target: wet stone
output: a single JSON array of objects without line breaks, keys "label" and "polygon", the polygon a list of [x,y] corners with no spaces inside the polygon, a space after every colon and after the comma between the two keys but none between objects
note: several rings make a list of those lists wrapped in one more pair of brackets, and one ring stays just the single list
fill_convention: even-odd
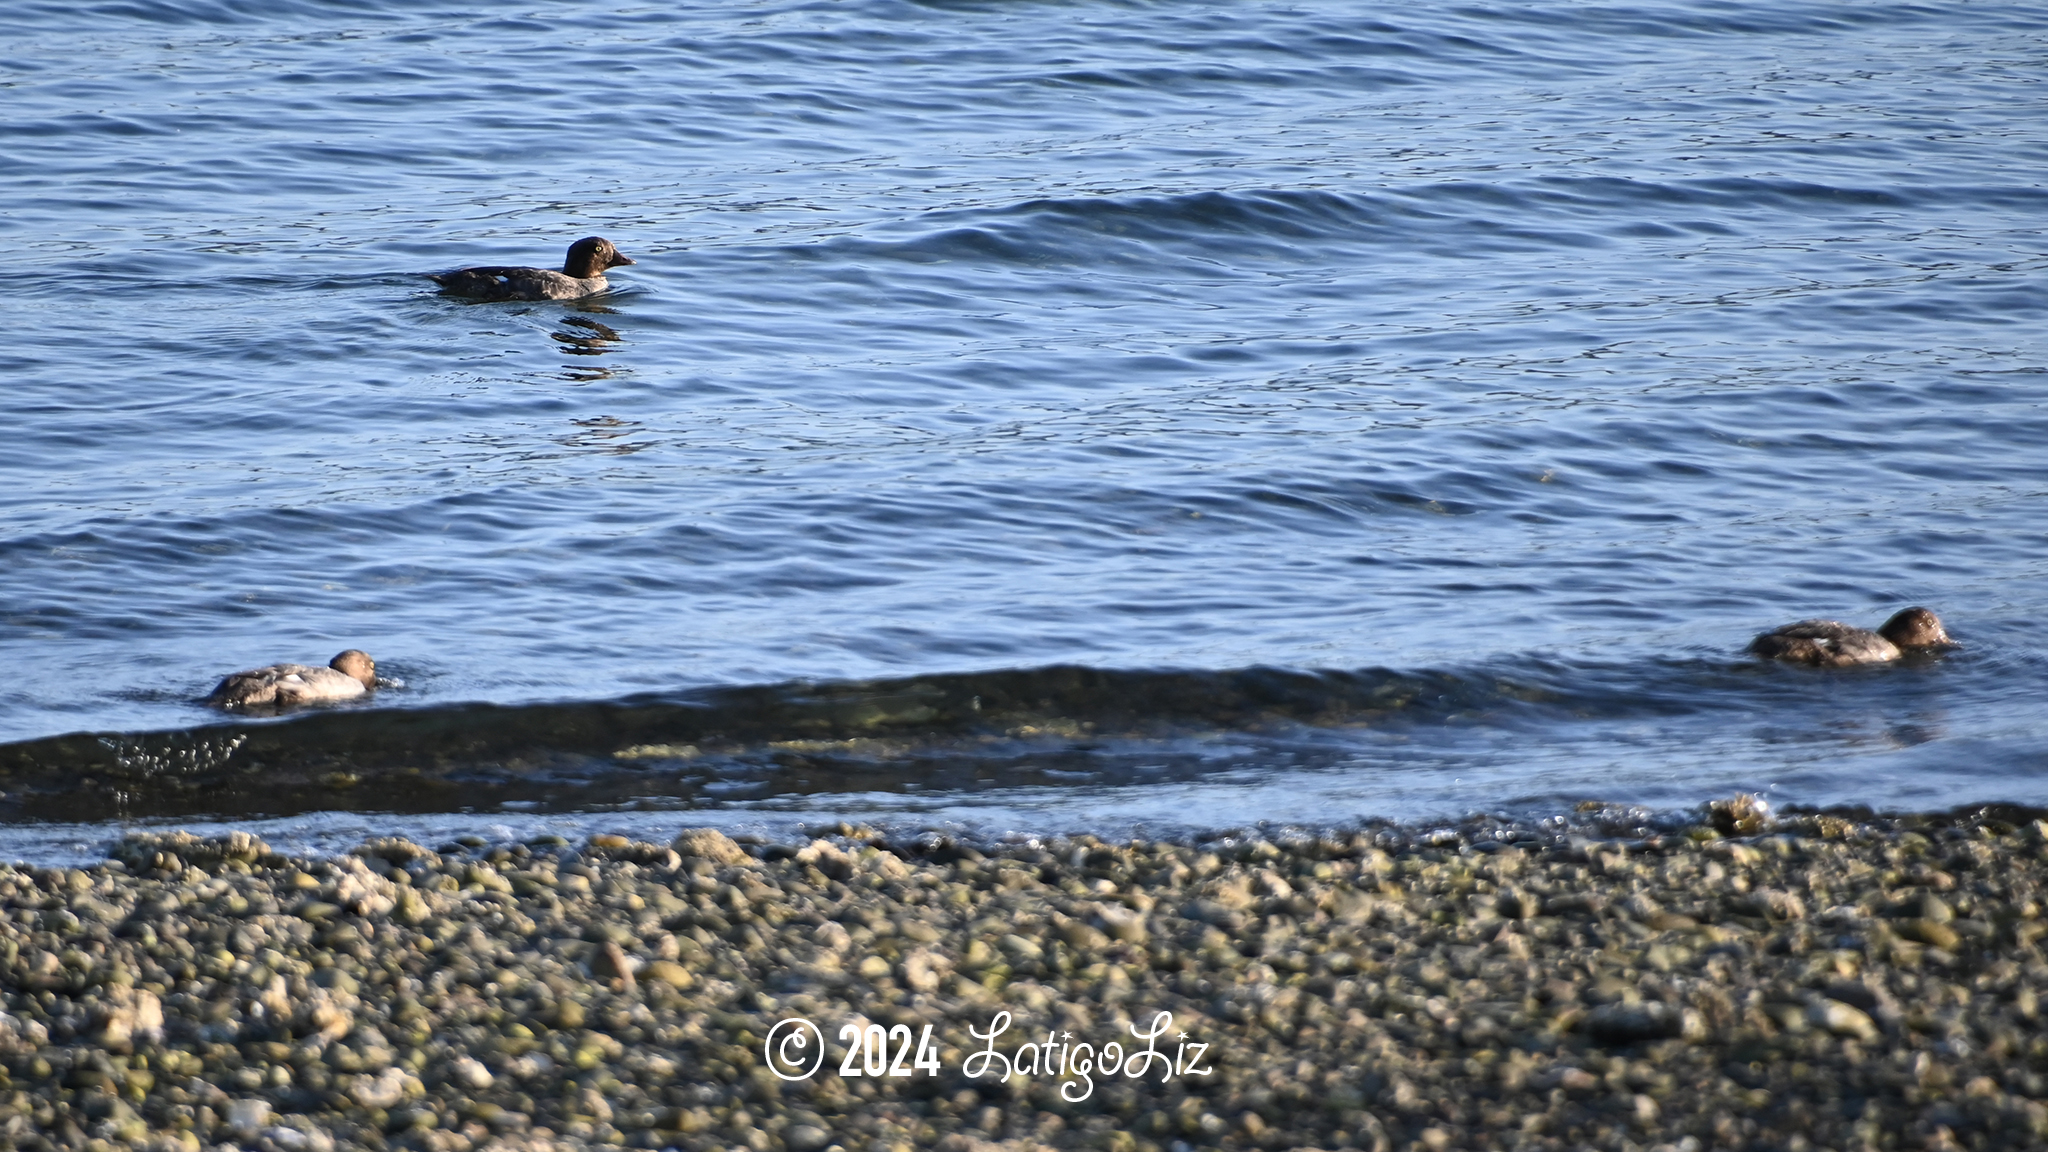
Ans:
[{"label": "wet stone", "polygon": [[1594,1010],[1584,1019],[1583,1028],[1586,1034],[1597,1042],[1610,1045],[1625,1045],[1676,1037],[1683,1033],[1683,1017],[1680,1011],[1660,1002],[1607,1004]]}]

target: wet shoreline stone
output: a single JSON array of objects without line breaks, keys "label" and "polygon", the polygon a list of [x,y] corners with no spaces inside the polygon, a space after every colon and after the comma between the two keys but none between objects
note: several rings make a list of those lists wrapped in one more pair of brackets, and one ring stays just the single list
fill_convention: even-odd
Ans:
[{"label": "wet shoreline stone", "polygon": [[[616,837],[431,847],[385,838],[337,859],[291,859],[249,835],[133,837],[96,868],[0,867],[0,1146],[301,1152],[621,1147],[754,1150],[1039,1148],[1684,1149],[2012,1148],[2048,1141],[2048,1033],[2040,1017],[2048,824],[1983,814],[1930,824],[1817,816],[1776,819],[1736,801],[1642,835],[1586,837],[1508,823],[1112,844],[1086,836],[975,844],[838,826],[803,844],[747,844],[698,828],[660,845]],[[1205,1051],[1209,1075],[1094,1075],[1082,1100],[1071,1073],[970,1077],[967,1061],[1000,1012],[1016,1023],[996,1047],[1123,1044],[1162,1012]],[[932,1035],[938,1075],[841,1076],[841,1027]],[[794,1016],[816,1023],[832,1056],[812,1079],[785,1081],[764,1065],[770,1029]]]}]

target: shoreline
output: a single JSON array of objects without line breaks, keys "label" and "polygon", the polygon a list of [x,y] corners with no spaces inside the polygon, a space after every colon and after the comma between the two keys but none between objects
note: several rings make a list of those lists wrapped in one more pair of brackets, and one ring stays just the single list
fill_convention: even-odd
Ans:
[{"label": "shoreline", "polygon": [[[1528,828],[1380,827],[1314,836],[1108,843],[1088,836],[973,845],[931,836],[900,843],[848,826],[806,844],[743,844],[709,829],[658,844],[616,836],[433,848],[385,838],[333,859],[283,857],[249,834],[132,836],[94,868],[0,867],[0,1138],[22,1147],[262,1150],[668,1147],[684,1149],[1280,1148],[1995,1148],[2048,1138],[2048,1046],[2039,1023],[2048,825],[2011,812],[1888,821],[1812,813],[1778,819],[1736,800],[1648,837],[1591,839]],[[772,1036],[782,1056],[830,1058],[810,1079],[766,1067]]]},{"label": "shoreline", "polygon": [[[1706,826],[1721,834],[1738,833],[1726,814],[1737,800],[1682,805],[1558,801],[1461,812],[1421,812],[1321,823],[1278,818],[1231,826],[1126,818],[1093,820],[1056,831],[1018,832],[1046,812],[997,810],[984,819],[934,818],[929,811],[794,811],[753,807],[463,811],[408,813],[340,808],[281,816],[134,817],[86,823],[0,821],[0,865],[84,868],[100,864],[125,841],[183,834],[213,840],[240,832],[263,840],[271,853],[314,860],[348,855],[369,841],[398,837],[460,854],[495,845],[583,842],[602,834],[663,843],[684,830],[719,831],[756,854],[807,845],[814,839],[851,836],[918,854],[939,840],[998,855],[1023,845],[1091,838],[1114,843],[1167,843],[1209,850],[1260,838],[1282,843],[1364,835],[1384,851],[1402,851],[1441,840],[1457,845],[1511,844],[1528,851],[1594,844],[1644,845]],[[1790,827],[1820,821],[1884,832],[1924,831],[1992,819],[2016,827],[2048,818],[2048,807],[2010,802],[1973,802],[1938,811],[1876,811],[1863,807],[1777,806],[1765,797],[1741,794],[1755,822],[1743,835],[1770,824]]]}]

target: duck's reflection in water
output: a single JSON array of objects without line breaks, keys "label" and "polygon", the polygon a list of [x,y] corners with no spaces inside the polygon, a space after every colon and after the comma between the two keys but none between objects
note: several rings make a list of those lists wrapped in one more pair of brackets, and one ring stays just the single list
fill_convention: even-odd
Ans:
[{"label": "duck's reflection in water", "polygon": [[1903,750],[1947,739],[1952,735],[1948,709],[1938,707],[1914,710],[1892,716],[1848,715],[1806,724],[1792,731],[1771,727],[1760,730],[1763,743],[1770,745],[1829,745],[1860,751]]},{"label": "duck's reflection in water", "polygon": [[571,316],[563,319],[562,324],[582,330],[581,332],[551,332],[551,338],[566,346],[569,353],[576,355],[605,355],[623,339],[617,331],[601,321],[583,316]]},{"label": "duck's reflection in water", "polygon": [[[610,355],[623,340],[618,331],[604,322],[587,315],[573,315],[562,318],[563,329],[549,334],[570,355],[585,357]],[[563,377],[573,382],[590,382],[609,378],[617,374],[616,369],[588,362],[563,365]],[[578,311],[594,311],[617,315],[614,309],[586,305]]]},{"label": "duck's reflection in water", "polygon": [[647,440],[634,441],[627,439],[644,430],[644,426],[639,422],[604,415],[593,418],[571,420],[579,431],[557,438],[558,442],[570,447],[585,450],[595,450],[610,454],[623,455],[635,453],[653,445]]}]

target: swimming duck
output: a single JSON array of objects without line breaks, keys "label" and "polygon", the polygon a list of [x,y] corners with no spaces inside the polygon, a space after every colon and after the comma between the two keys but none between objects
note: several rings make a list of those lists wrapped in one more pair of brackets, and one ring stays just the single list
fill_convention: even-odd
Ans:
[{"label": "swimming duck", "polygon": [[1930,650],[1960,647],[1949,638],[1936,614],[1923,607],[1912,607],[1897,612],[1874,632],[1830,620],[1806,620],[1789,624],[1756,637],[1748,651],[1761,657],[1820,666],[1843,666],[1898,660],[1908,650]]},{"label": "swimming duck", "polygon": [[585,237],[570,246],[561,272],[529,267],[474,267],[429,276],[449,294],[486,300],[520,300],[575,299],[607,291],[606,268],[637,263],[619,253],[611,242],[601,237]]},{"label": "swimming duck", "polygon": [[324,668],[293,664],[280,664],[231,674],[223,679],[208,698],[208,702],[224,707],[298,704],[345,699],[363,695],[378,686],[373,658],[358,649],[342,651]]}]

